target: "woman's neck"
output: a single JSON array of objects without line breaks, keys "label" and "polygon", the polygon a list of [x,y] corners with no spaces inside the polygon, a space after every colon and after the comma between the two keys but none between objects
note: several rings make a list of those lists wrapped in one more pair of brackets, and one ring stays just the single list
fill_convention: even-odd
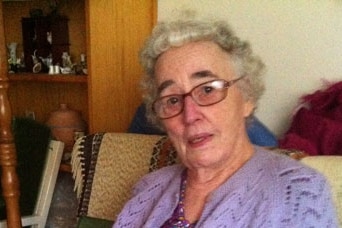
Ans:
[{"label": "woman's neck", "polygon": [[255,151],[252,145],[248,147],[238,154],[240,156],[235,156],[230,159],[215,166],[195,168],[188,169],[187,180],[187,187],[196,191],[207,191],[211,192],[217,188],[228,179],[248,161],[252,156]]}]

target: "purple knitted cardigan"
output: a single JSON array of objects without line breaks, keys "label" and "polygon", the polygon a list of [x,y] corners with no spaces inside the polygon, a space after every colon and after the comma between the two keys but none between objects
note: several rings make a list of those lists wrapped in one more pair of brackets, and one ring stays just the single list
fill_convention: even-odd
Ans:
[{"label": "purple knitted cardigan", "polygon": [[[236,228],[245,227],[254,228],[258,227],[277,228],[288,227],[294,228],[315,227],[319,228],[326,227],[338,227],[336,214],[331,197],[330,188],[325,178],[316,171],[291,158],[264,150],[260,147],[255,147],[255,152],[251,159],[238,171],[216,190],[211,195],[207,202],[200,218],[195,227],[232,227]],[[180,164],[160,169],[143,177],[134,188],[133,195],[119,215],[113,228],[125,227],[134,228],[156,228],[161,226],[166,220],[170,218],[178,202],[181,174],[184,169]]]}]

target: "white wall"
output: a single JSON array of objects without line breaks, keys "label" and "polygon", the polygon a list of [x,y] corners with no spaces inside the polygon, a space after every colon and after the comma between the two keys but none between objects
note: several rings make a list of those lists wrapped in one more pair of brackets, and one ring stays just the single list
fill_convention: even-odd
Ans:
[{"label": "white wall", "polygon": [[271,0],[158,0],[158,20],[164,20],[177,14],[178,10],[191,9],[196,10],[198,15],[223,19],[228,21],[239,36],[250,41],[255,52],[263,59],[267,66],[267,72],[265,76],[266,91],[261,100],[256,114],[261,121],[279,137],[286,131],[291,120],[291,115],[298,103],[300,96],[314,91],[321,88],[323,79],[334,82],[342,79],[342,0],[281,0],[277,1]]}]

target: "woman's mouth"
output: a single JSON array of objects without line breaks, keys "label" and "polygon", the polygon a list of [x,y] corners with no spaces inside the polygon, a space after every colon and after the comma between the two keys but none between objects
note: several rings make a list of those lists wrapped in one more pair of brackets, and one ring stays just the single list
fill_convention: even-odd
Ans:
[{"label": "woman's mouth", "polygon": [[189,138],[188,142],[191,147],[199,147],[205,144],[211,139],[212,135],[208,134],[203,134],[199,135],[193,136]]}]

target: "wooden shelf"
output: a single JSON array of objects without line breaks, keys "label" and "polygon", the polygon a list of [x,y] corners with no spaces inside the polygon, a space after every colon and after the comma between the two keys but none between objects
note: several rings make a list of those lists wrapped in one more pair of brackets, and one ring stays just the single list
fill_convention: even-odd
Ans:
[{"label": "wooden shelf", "polygon": [[37,74],[31,73],[9,73],[8,76],[9,80],[14,82],[17,81],[22,81],[43,82],[50,82],[71,83],[87,83],[87,76],[85,75],[58,74],[58,75],[43,74],[41,73]]}]

